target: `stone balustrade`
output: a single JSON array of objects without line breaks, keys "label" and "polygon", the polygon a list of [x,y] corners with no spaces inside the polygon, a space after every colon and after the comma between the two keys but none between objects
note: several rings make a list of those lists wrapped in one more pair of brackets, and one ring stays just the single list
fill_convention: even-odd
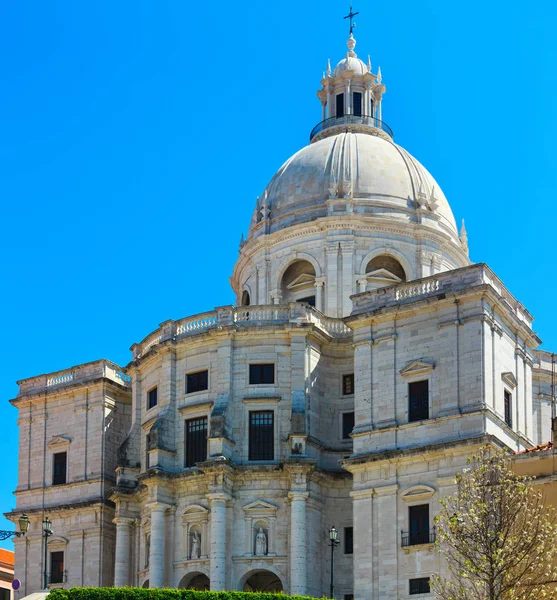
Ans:
[{"label": "stone balustrade", "polygon": [[509,293],[500,280],[487,265],[480,263],[413,281],[403,283],[357,294],[352,296],[353,306],[352,315],[357,315],[393,305],[406,303],[450,292],[456,292],[478,286],[490,287],[500,298],[514,314],[518,319],[531,329],[533,318],[531,314]]},{"label": "stone balustrade", "polygon": [[42,392],[98,379],[105,378],[115,382],[125,387],[131,386],[131,378],[121,367],[107,360],[102,359],[61,371],[34,377],[18,381],[19,388],[18,397]]},{"label": "stone balustrade", "polygon": [[134,360],[141,358],[155,346],[169,339],[177,339],[205,332],[211,329],[228,326],[246,327],[264,325],[279,325],[289,323],[312,324],[332,337],[351,337],[351,329],[340,319],[327,317],[312,307],[299,303],[292,303],[288,305],[255,305],[243,307],[226,306],[217,308],[213,311],[203,313],[182,319],[178,321],[169,321],[162,323],[159,329],[151,333],[140,344],[134,344],[131,348]]}]

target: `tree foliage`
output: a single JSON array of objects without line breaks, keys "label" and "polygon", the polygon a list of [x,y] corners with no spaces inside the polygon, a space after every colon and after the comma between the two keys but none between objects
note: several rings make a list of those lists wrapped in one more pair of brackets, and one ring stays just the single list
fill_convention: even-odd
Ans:
[{"label": "tree foliage", "polygon": [[556,581],[557,527],[554,509],[544,505],[542,493],[533,486],[531,478],[520,476],[513,472],[509,456],[491,447],[485,447],[469,461],[470,467],[457,476],[457,494],[441,500],[442,509],[436,519],[438,548],[448,563],[449,576],[445,579],[438,577],[432,578],[432,590],[440,600],[532,600],[557,598]]},{"label": "tree foliage", "polygon": [[[51,590],[47,600],[283,600],[290,597],[280,593],[225,591],[200,591],[185,589],[148,589],[128,587],[121,588],[76,588]],[[304,596],[292,596],[292,600],[317,600]]]}]

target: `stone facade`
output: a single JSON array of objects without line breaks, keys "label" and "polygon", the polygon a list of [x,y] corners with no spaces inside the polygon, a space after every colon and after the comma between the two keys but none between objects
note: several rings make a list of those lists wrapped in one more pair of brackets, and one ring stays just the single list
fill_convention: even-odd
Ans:
[{"label": "stone facade", "polygon": [[337,526],[340,544],[335,552],[336,598],[401,599],[420,594],[428,598],[427,577],[444,569],[431,547],[436,534],[430,525],[443,495],[454,491],[454,478],[474,450],[487,442],[519,451],[550,438],[553,356],[540,350],[530,315],[486,265],[469,263],[466,230],[458,232],[449,204],[430,174],[393,140],[381,117],[383,79],[354,54],[355,39],[349,38],[347,57],[322,80],[323,122],[312,132],[312,143],[284,164],[257,202],[247,239],[243,239],[231,281],[238,303],[177,321],[167,321],[132,348],[132,361],[123,369],[105,360],[18,382],[21,390],[13,402],[20,414],[19,479],[13,521],[26,511],[32,523],[27,537],[16,539],[16,571],[22,575],[25,594],[41,589],[44,551],[40,522],[46,514],[54,523],[46,554],[53,587],[95,585],[281,590],[320,597],[329,592],[329,527]]}]

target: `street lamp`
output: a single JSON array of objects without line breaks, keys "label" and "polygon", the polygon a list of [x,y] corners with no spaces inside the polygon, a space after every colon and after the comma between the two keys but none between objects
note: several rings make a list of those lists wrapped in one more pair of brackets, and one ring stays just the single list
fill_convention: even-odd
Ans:
[{"label": "street lamp", "polygon": [[337,539],[338,534],[338,530],[333,526],[329,530],[329,535],[331,551],[331,569],[330,592],[330,598],[334,599],[334,551],[336,546],[340,544],[340,543]]},{"label": "street lamp", "polygon": [[29,526],[30,521],[27,515],[24,512],[18,520],[20,531],[0,530],[0,541],[6,540],[11,537],[19,537],[23,536],[27,533]]},{"label": "street lamp", "polygon": [[52,533],[52,524],[49,518],[46,515],[43,520],[43,527],[44,549],[44,589],[48,591],[48,574],[47,570],[48,554],[48,538]]}]

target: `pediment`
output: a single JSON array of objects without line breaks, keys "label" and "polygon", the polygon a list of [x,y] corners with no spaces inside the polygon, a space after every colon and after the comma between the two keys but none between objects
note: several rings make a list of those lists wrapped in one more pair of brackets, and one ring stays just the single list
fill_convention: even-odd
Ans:
[{"label": "pediment", "polygon": [[59,435],[61,436],[55,436],[46,444],[50,448],[55,448],[57,447],[69,445],[71,442],[71,438],[67,436],[63,435]]},{"label": "pediment", "polygon": [[62,536],[52,536],[48,541],[48,546],[61,546],[66,545],[70,542],[69,541],[68,539]]},{"label": "pediment", "polygon": [[434,363],[420,360],[416,360],[411,362],[404,367],[400,372],[403,377],[407,377],[417,375],[425,374],[431,372],[435,367]]},{"label": "pediment", "polygon": [[243,507],[244,512],[250,512],[267,513],[276,512],[279,508],[275,505],[261,500],[257,500]]},{"label": "pediment", "polygon": [[504,383],[508,385],[509,387],[514,388],[517,386],[517,381],[513,373],[511,372],[503,372],[501,376]]},{"label": "pediment", "polygon": [[415,485],[406,490],[402,495],[402,499],[406,502],[410,502],[419,501],[425,500],[431,497],[435,494],[435,489],[429,486],[425,485]]},{"label": "pediment", "polygon": [[289,284],[288,283],[287,289],[292,290],[305,288],[314,286],[316,277],[313,275],[304,273],[300,275]]},{"label": "pediment", "polygon": [[182,513],[182,516],[188,516],[186,517],[205,515],[209,514],[209,509],[203,506],[198,504],[188,506]]},{"label": "pediment", "polygon": [[381,268],[366,274],[366,278],[370,281],[374,280],[378,280],[382,282],[388,282],[392,284],[403,282],[400,278],[386,269]]}]

